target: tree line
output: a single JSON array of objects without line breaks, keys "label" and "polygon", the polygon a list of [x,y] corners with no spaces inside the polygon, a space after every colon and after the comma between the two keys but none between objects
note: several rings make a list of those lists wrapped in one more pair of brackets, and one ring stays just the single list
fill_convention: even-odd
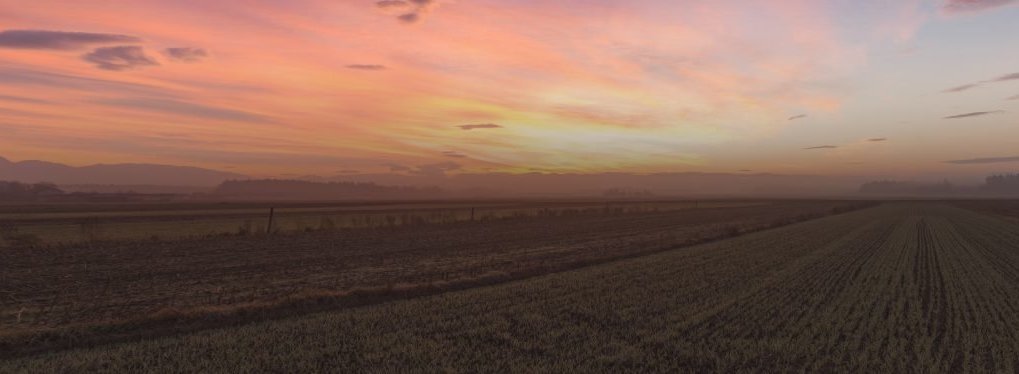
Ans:
[{"label": "tree line", "polygon": [[65,193],[61,189],[54,184],[50,183],[36,183],[32,184],[9,181],[0,181],[0,200],[5,201],[31,201],[52,196],[62,195]]},{"label": "tree line", "polygon": [[386,186],[365,182],[331,182],[327,183],[292,180],[265,179],[263,180],[236,180],[224,182],[216,188],[214,194],[225,197],[263,199],[300,200],[319,200],[374,198],[400,199],[405,198],[431,198],[443,196],[443,190],[437,187]]},{"label": "tree line", "polygon": [[860,187],[860,192],[865,194],[880,195],[913,196],[1019,196],[1019,174],[998,174],[985,177],[985,184],[974,186],[960,186],[952,184],[946,180],[940,183],[921,183],[885,180],[865,183]]}]

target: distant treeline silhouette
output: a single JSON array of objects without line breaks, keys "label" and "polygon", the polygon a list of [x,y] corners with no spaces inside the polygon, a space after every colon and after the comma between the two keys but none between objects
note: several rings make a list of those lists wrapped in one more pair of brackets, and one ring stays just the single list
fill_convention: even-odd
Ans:
[{"label": "distant treeline silhouette", "polygon": [[986,185],[984,186],[985,190],[991,193],[1010,194],[1019,194],[1019,174],[1007,174],[1003,175],[994,175],[986,178]]},{"label": "distant treeline silhouette", "polygon": [[93,202],[97,203],[106,202],[135,202],[172,201],[182,199],[186,195],[170,194],[144,194],[132,192],[105,193],[89,192],[68,192],[52,183],[28,183],[9,181],[0,181],[0,201],[11,202]]},{"label": "distant treeline silhouette", "polygon": [[436,187],[386,186],[365,182],[331,182],[327,183],[292,180],[263,179],[265,180],[233,180],[224,182],[216,188],[214,194],[225,197],[252,199],[309,200],[338,200],[371,198],[386,199],[405,199],[441,197],[444,191]]},{"label": "distant treeline silhouette", "polygon": [[924,183],[893,181],[886,180],[864,183],[860,188],[860,193],[872,195],[899,196],[1019,196],[1019,174],[1003,174],[990,176],[985,179],[985,184],[976,186],[957,186],[945,181],[941,183]]},{"label": "distant treeline silhouette", "polygon": [[63,195],[63,191],[55,185],[50,183],[41,183],[29,184],[17,182],[5,181],[0,181],[0,201],[32,201],[52,196]]}]

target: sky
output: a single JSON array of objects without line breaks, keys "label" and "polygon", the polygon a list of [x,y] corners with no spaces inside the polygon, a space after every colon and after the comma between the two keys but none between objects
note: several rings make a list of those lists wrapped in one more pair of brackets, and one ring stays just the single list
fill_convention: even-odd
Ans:
[{"label": "sky", "polygon": [[261,176],[391,173],[430,175],[469,173],[633,173],[696,172],[858,176],[902,179],[981,178],[990,173],[1019,172],[1019,0],[731,0],[709,1],[649,0],[384,0],[108,1],[0,0],[0,155],[11,160],[41,159],[75,165],[103,163],[154,163],[196,166]]}]

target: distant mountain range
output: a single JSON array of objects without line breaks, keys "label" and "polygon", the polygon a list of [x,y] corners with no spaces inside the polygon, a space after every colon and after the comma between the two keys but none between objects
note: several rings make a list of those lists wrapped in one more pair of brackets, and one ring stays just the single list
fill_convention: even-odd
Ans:
[{"label": "distant mountain range", "polygon": [[77,167],[45,161],[31,160],[12,162],[0,156],[0,180],[17,181],[27,183],[49,182],[61,185],[147,185],[170,186],[216,186],[227,180],[249,179],[247,175],[193,167],[150,164],[101,164]]}]

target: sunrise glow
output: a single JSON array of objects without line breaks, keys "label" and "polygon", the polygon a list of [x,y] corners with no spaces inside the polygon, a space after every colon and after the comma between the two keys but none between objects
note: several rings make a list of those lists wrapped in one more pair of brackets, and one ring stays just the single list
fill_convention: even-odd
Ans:
[{"label": "sunrise glow", "polygon": [[957,163],[951,161],[1019,156],[1019,99],[1018,9],[1013,1],[663,1],[425,1],[296,0],[292,1],[103,1],[71,2],[2,0],[0,24],[0,155],[14,160],[43,159],[74,165],[139,162],[197,166],[261,176],[409,172],[437,164],[443,173],[524,172],[755,172],[830,175],[982,175],[1007,168],[1006,161]]}]

